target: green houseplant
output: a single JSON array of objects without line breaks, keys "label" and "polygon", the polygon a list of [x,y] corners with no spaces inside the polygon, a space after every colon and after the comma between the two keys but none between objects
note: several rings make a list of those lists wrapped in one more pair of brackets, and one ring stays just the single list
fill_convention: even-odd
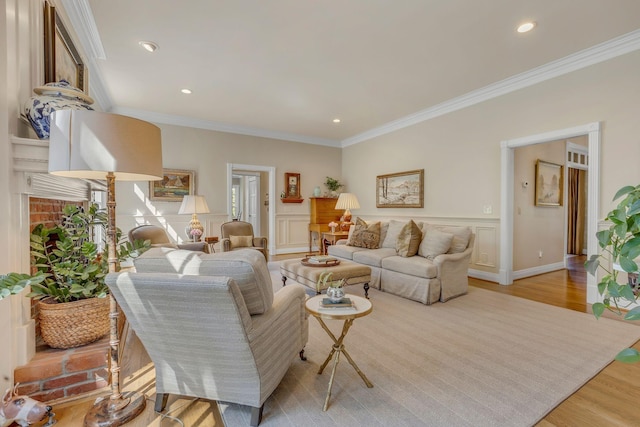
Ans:
[{"label": "green houseplant", "polygon": [[[43,339],[48,345],[58,348],[67,348],[85,344],[106,335],[109,329],[108,313],[109,309],[108,289],[104,279],[108,271],[108,258],[100,247],[94,240],[95,231],[101,230],[106,237],[107,221],[107,214],[95,204],[91,204],[86,210],[76,205],[64,206],[62,223],[51,228],[39,225],[34,228],[30,236],[30,246],[34,272],[30,274],[10,273],[0,279],[0,298],[20,292],[27,286],[31,285],[31,292],[26,295],[38,300],[38,313]],[[121,230],[116,229],[116,238],[119,243],[116,249],[116,255],[119,262],[135,256],[151,246],[149,242],[130,242],[123,240]],[[80,317],[84,314],[90,317],[84,320]],[[104,252],[109,253],[105,244]]]},{"label": "green houseplant", "polygon": [[326,179],[325,183],[324,183],[328,190],[333,194],[334,194],[341,188],[345,186],[342,184],[337,180],[328,176],[327,175]]},{"label": "green houseplant", "polygon": [[[611,224],[608,228],[597,232],[596,237],[603,254],[597,255],[592,255],[585,265],[587,271],[597,277],[598,268],[602,269],[604,274],[598,285],[598,291],[604,301],[595,303],[591,306],[594,314],[598,319],[607,310],[621,316],[626,320],[640,320],[640,305],[625,311],[630,306],[638,303],[639,287],[637,282],[638,266],[637,259],[640,255],[640,185],[636,186],[626,186],[620,189],[613,198],[614,201],[621,199],[615,209],[608,213],[606,218]],[[616,356],[616,360],[631,363],[640,361],[640,352],[631,348],[622,351]],[[636,278],[633,284],[629,281],[619,284],[618,277],[621,270]],[[601,262],[602,259],[610,259],[610,262]],[[617,268],[609,267],[615,264]]]}]

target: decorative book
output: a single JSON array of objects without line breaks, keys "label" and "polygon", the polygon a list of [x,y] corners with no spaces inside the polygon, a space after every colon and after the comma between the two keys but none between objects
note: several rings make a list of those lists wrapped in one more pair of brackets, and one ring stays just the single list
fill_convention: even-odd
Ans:
[{"label": "decorative book", "polygon": [[351,307],[355,308],[354,304],[353,303],[350,298],[345,297],[338,301],[334,301],[329,298],[323,298],[323,299],[319,305],[319,307],[324,308],[346,308]]}]

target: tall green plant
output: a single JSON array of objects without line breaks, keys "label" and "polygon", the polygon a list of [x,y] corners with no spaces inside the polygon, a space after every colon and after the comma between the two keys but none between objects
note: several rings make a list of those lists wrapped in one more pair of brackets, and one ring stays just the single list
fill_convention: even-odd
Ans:
[{"label": "tall green plant", "polygon": [[[0,298],[19,292],[27,286],[31,285],[31,292],[26,296],[36,298],[52,297],[59,302],[66,302],[95,297],[105,297],[109,291],[104,279],[108,271],[108,245],[103,241],[104,254],[100,247],[94,240],[94,232],[100,228],[106,238],[107,222],[106,211],[101,209],[95,204],[91,204],[86,210],[75,205],[64,206],[62,223],[52,228],[39,225],[34,228],[30,237],[31,254],[36,272],[32,275],[12,273],[0,279]],[[118,262],[137,255],[150,247],[149,241],[140,241],[130,242],[123,239],[121,229],[116,229],[116,255]]]},{"label": "tall green plant", "polygon": [[[592,307],[594,315],[598,318],[607,310],[621,316],[626,320],[640,320],[640,306],[636,306],[627,311],[625,309],[637,303],[639,292],[638,285],[632,286],[627,282],[619,283],[618,278],[620,271],[608,265],[618,264],[625,273],[638,273],[638,263],[636,259],[640,256],[640,185],[637,186],[626,186],[620,189],[613,198],[614,201],[622,198],[615,209],[609,212],[606,219],[611,223],[610,227],[596,233],[599,246],[602,250],[600,255],[592,255],[585,265],[587,271],[597,278],[598,267],[603,270],[604,274],[598,285],[598,292],[603,298],[602,302],[594,303]],[[617,355],[616,360],[631,363],[640,361],[640,351],[630,348],[624,350]],[[602,263],[600,259],[610,259],[610,262]]]}]

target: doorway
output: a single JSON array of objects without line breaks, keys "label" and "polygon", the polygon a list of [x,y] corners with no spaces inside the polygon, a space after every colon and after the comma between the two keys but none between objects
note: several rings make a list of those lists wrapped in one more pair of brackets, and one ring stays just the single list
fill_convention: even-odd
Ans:
[{"label": "doorway", "polygon": [[[598,253],[598,246],[595,238],[591,238],[597,232],[600,180],[599,161],[600,155],[600,123],[596,122],[580,126],[505,141],[501,143],[501,209],[500,235],[500,264],[499,283],[503,285],[509,285],[513,283],[513,254],[514,174],[514,150],[519,147],[547,142],[560,139],[567,139],[579,136],[586,135],[588,140],[588,150],[589,160],[587,170],[588,170],[587,197],[588,202],[587,215],[587,256]],[[595,277],[587,275],[587,302],[592,303],[598,301],[598,294]]]},{"label": "doorway", "polygon": [[232,176],[231,196],[231,215],[233,219],[248,222],[252,225],[255,235],[259,236],[262,235],[261,225],[260,202],[260,173],[256,172],[234,172]]},{"label": "doorway", "polygon": [[[268,236],[268,250],[271,255],[275,255],[276,251],[275,242],[275,186],[275,167],[270,166],[239,164],[227,163],[227,208],[228,220],[237,219],[239,215],[248,222],[256,221],[260,224],[260,214],[259,216],[261,195],[260,190],[261,182],[259,178],[262,173],[268,174],[268,190],[264,198],[267,214],[267,230],[261,229],[261,226],[254,226],[254,233]],[[237,184],[240,186],[234,189],[234,176],[239,177],[246,177],[246,184]],[[238,197],[242,197],[247,203],[239,203]],[[258,177],[258,179],[253,179],[249,177]]]}]

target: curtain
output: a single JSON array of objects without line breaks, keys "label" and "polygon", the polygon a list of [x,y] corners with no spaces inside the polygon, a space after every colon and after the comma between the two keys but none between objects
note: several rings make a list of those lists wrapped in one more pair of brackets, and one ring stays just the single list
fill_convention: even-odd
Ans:
[{"label": "curtain", "polygon": [[585,227],[586,205],[586,171],[572,168],[568,168],[568,232],[567,253],[572,254],[581,255],[585,246]]}]

